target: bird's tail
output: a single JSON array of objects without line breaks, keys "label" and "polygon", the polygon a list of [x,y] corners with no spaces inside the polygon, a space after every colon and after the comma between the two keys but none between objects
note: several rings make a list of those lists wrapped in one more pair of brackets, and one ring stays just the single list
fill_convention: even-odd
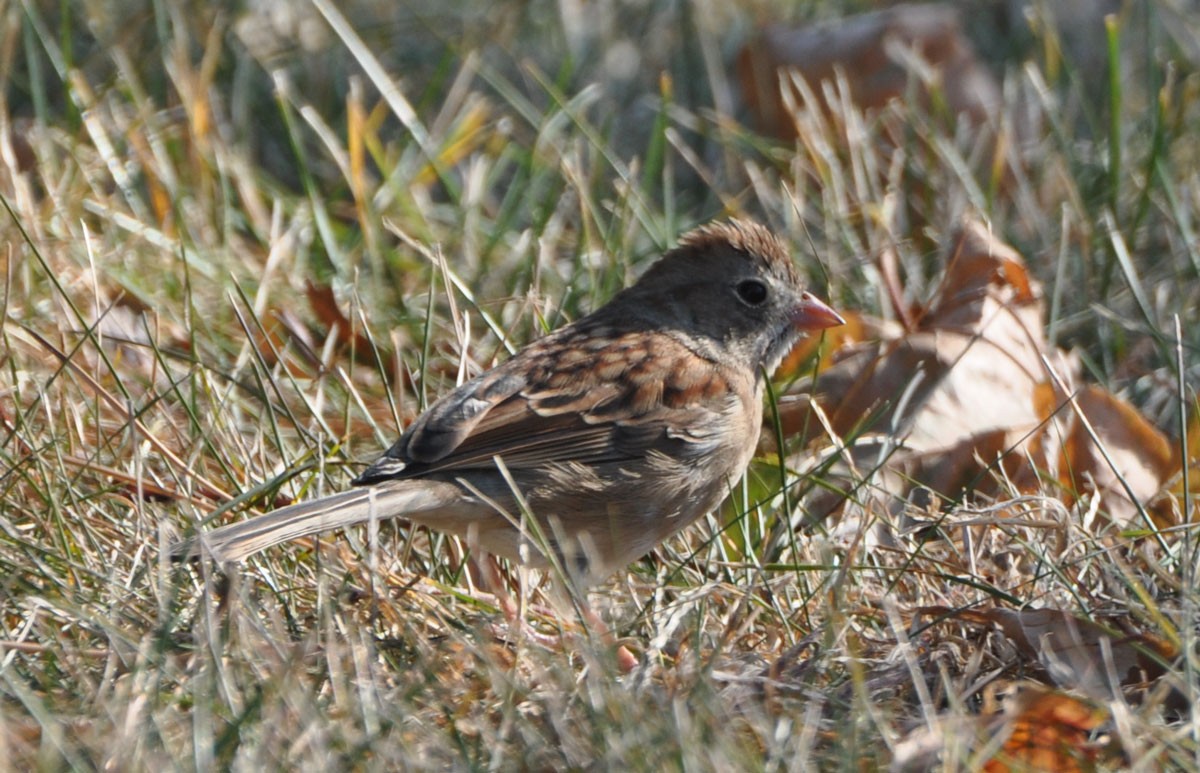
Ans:
[{"label": "bird's tail", "polygon": [[380,485],[353,489],[315,500],[295,504],[244,521],[224,526],[171,546],[172,558],[185,559],[206,556],[222,563],[240,561],[259,551],[290,540],[363,522],[409,516],[431,515],[435,511],[452,508],[463,503],[463,492],[451,483],[428,481],[398,481]]}]

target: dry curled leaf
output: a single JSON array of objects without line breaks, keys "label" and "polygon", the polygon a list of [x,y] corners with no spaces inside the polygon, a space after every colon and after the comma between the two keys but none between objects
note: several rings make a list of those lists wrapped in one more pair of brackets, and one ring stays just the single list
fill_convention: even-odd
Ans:
[{"label": "dry curled leaf", "polygon": [[1107,736],[1094,737],[1109,720],[1109,713],[1105,708],[1073,695],[1030,682],[1007,682],[990,684],[983,694],[983,710],[980,716],[949,715],[936,717],[912,731],[896,745],[890,770],[894,772],[942,769],[947,762],[947,752],[953,752],[957,760],[972,759],[979,769],[993,773],[1007,773],[1011,771],[1051,771],[1070,773],[1095,770],[1099,764],[1121,765],[1125,760]]},{"label": "dry curled leaf", "polygon": [[1034,399],[1037,388],[1049,380],[1047,361],[1066,374],[1073,370],[1065,357],[1048,350],[1042,327],[1043,304],[1040,286],[1027,275],[1020,254],[995,238],[983,224],[967,220],[947,251],[947,269],[938,293],[926,309],[912,309],[915,331],[889,330],[880,340],[848,346],[835,354],[835,363],[812,380],[802,382],[779,402],[784,431],[799,435],[805,445],[822,429],[810,416],[813,401],[823,410],[835,435],[849,443],[851,454],[864,470],[874,468],[880,434],[895,447],[884,468],[894,474],[883,489],[901,499],[912,484],[924,485],[949,498],[991,481],[984,473],[1002,452],[1018,450],[1045,418]]},{"label": "dry curled leaf", "polygon": [[[797,385],[778,401],[784,433],[805,448],[829,431],[848,447],[846,475],[852,479],[863,471],[879,471],[870,490],[891,498],[882,501],[892,510],[900,506],[913,486],[923,486],[951,501],[971,492],[994,493],[999,480],[1023,493],[1044,493],[1047,480],[1059,482],[1071,502],[1085,495],[1100,496],[1100,511],[1118,525],[1129,525],[1138,515],[1140,505],[1157,502],[1151,513],[1159,525],[1172,522],[1173,500],[1159,496],[1181,466],[1166,437],[1128,404],[1094,385],[1077,390],[1072,384],[1077,369],[1071,356],[1049,345],[1043,329],[1044,306],[1040,284],[1028,274],[1022,256],[977,221],[966,221],[947,251],[947,266],[936,295],[925,309],[905,309],[913,329],[877,327],[879,340],[851,343],[832,353],[833,365]],[[839,508],[841,500],[828,496],[811,510],[819,518]],[[815,420],[818,407],[828,422]],[[803,456],[792,459],[803,467]]]},{"label": "dry curled leaf", "polygon": [[1106,745],[1103,741],[1093,743],[1088,736],[1108,720],[1109,711],[1069,694],[1032,683],[1021,683],[1012,687],[1011,694],[1003,700],[1001,714],[990,726],[992,738],[1004,737],[1002,749],[985,763],[982,769],[988,773],[1035,770],[1059,773],[1070,773],[1094,770]]},{"label": "dry curled leaf", "polygon": [[[1062,439],[1057,473],[1070,494],[1095,493],[1102,497],[1105,511],[1113,521],[1122,524],[1136,523],[1140,505],[1150,503],[1180,467],[1177,455],[1165,435],[1148,421],[1130,404],[1096,386],[1086,386],[1076,394],[1066,410],[1058,412],[1059,431]],[[1167,505],[1149,509],[1148,513],[1159,527],[1175,523],[1175,513]]]},{"label": "dry curled leaf", "polygon": [[[963,32],[959,10],[947,4],[903,5],[807,27],[792,27],[776,24],[764,26],[739,54],[738,73],[744,95],[762,128],[786,140],[797,136],[797,127],[789,105],[804,103],[804,94],[789,77],[797,74],[819,95],[819,83],[843,76],[854,102],[864,108],[881,107],[891,100],[905,98],[914,79],[919,84],[921,97],[928,101],[932,93],[939,94],[952,114],[965,115],[979,126],[986,123],[1003,101],[996,79],[979,62],[972,45]],[[781,88],[781,74],[784,87],[791,93],[786,98]]]},{"label": "dry curled leaf", "polygon": [[374,366],[381,366],[385,374],[392,374],[394,367],[390,356],[383,355],[384,359],[380,360],[381,353],[361,331],[359,326],[355,325],[343,313],[337,302],[331,287],[327,285],[319,285],[309,280],[307,284],[307,295],[313,312],[331,335],[335,335],[340,346],[349,347],[359,361]]}]

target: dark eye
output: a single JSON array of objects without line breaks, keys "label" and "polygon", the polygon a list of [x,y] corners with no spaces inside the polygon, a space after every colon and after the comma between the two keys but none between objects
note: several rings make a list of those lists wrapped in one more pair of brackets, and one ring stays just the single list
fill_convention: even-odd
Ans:
[{"label": "dark eye", "polygon": [[767,286],[760,280],[751,279],[740,282],[736,287],[736,291],[739,298],[744,302],[751,306],[757,306],[762,304],[767,299],[768,293]]}]

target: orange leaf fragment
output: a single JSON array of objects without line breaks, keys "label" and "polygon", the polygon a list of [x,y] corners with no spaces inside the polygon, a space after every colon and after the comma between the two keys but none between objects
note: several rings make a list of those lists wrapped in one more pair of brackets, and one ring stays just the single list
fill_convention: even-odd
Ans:
[{"label": "orange leaf fragment", "polygon": [[983,765],[983,769],[989,773],[1036,770],[1070,773],[1094,770],[1100,747],[1089,743],[1088,735],[1109,719],[1108,711],[1060,691],[1052,690],[1033,683],[1022,683],[1014,698],[1005,705],[1003,719],[992,733],[1007,735],[1001,751]]},{"label": "orange leaf fragment", "polygon": [[331,287],[327,285],[319,285],[308,279],[307,284],[307,294],[312,310],[322,324],[335,336],[339,345],[343,347],[349,346],[358,360],[374,366],[382,366],[385,374],[391,374],[393,369],[391,357],[387,356],[380,360],[381,353],[373,346],[371,342],[342,312],[337,302]]}]

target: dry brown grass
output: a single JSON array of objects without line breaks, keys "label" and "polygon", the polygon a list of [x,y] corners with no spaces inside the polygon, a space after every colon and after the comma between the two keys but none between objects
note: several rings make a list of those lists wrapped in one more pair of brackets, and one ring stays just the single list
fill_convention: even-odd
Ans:
[{"label": "dry brown grass", "polygon": [[[721,511],[597,590],[592,603],[643,662],[626,676],[570,613],[546,614],[545,578],[524,577],[528,619],[543,631],[567,630],[567,645],[551,651],[501,627],[493,600],[470,585],[459,544],[404,525],[341,533],[271,551],[226,578],[167,562],[165,545],[202,524],[341,487],[430,400],[522,343],[603,301],[687,226],[729,211],[762,217],[794,244],[799,264],[840,306],[879,315],[888,308],[875,259],[895,250],[911,303],[932,299],[942,269],[935,256],[964,213],[982,217],[1021,250],[1047,288],[1051,341],[1079,352],[1087,379],[1125,393],[1183,447],[1180,418],[1194,403],[1200,181],[1194,65],[1166,41],[1162,16],[1123,55],[1158,45],[1180,57],[1168,82],[1156,66],[1131,78],[1116,109],[1123,153],[1109,153],[1104,121],[1089,123],[1078,71],[1052,69],[1038,52],[1009,79],[1039,87],[1048,130],[1037,142],[1004,150],[1005,188],[989,187],[987,152],[918,110],[802,116],[801,142],[774,146],[723,112],[733,88],[720,48],[749,21],[731,6],[709,23],[685,8],[619,9],[590,40],[572,38],[574,16],[551,23],[517,3],[479,4],[473,14],[406,10],[389,26],[372,26],[369,5],[349,24],[370,37],[339,35],[324,2],[304,11],[290,32],[263,39],[248,12],[217,14],[171,2],[126,20],[71,6],[65,16],[0,2],[0,80],[9,84],[0,107],[0,269],[0,753],[12,768],[449,768],[776,769],[975,768],[995,758],[1032,698],[991,716],[989,685],[1037,682],[1101,708],[1103,719],[1069,743],[1101,767],[1194,768],[1200,755],[1194,658],[1176,657],[1142,685],[1088,689],[1044,642],[1024,649],[994,620],[964,611],[1050,607],[1156,638],[1168,653],[1196,653],[1195,537],[1188,528],[1112,527],[1050,483],[1033,494],[1000,485],[994,499],[954,501],[935,515],[915,504],[889,512],[867,493],[879,481],[867,469],[838,519],[797,529],[819,482],[764,455]],[[624,82],[598,64],[615,40],[644,53],[636,78]],[[1147,118],[1135,100],[1161,88],[1162,111]],[[1087,639],[1101,661],[1127,639]],[[899,126],[907,146],[872,141]],[[1182,320],[1180,373],[1172,315]]]}]

